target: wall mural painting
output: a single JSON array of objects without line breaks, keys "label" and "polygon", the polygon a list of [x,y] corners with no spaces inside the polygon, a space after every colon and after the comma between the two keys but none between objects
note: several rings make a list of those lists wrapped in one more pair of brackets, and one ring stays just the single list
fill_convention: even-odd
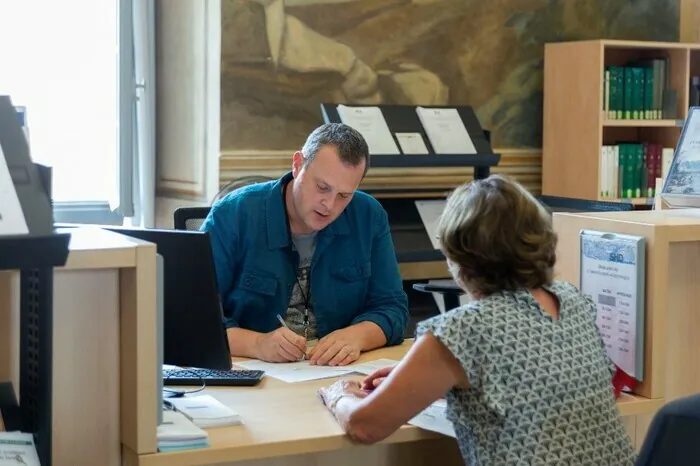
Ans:
[{"label": "wall mural painting", "polygon": [[321,101],[353,104],[472,105],[484,127],[493,131],[493,145],[502,148],[541,147],[543,43],[601,38],[670,41],[679,40],[679,0],[222,0],[221,150],[286,150],[300,147],[309,131],[322,122],[319,106]]}]

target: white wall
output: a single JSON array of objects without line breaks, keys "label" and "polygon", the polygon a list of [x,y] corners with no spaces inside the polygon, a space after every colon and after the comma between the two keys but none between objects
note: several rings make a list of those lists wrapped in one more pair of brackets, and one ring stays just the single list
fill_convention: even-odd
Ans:
[{"label": "white wall", "polygon": [[208,205],[219,188],[220,116],[220,67],[221,9],[220,0],[156,0],[156,23],[157,125],[156,129],[157,173],[156,228],[172,228],[173,211],[180,206]]}]

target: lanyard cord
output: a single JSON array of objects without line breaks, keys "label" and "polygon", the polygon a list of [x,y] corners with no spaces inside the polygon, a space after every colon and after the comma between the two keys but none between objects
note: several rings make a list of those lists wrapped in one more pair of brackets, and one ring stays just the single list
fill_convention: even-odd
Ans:
[{"label": "lanyard cord", "polygon": [[[298,269],[295,273],[295,277],[296,283],[302,296],[304,308],[303,324],[304,324],[304,338],[308,340],[309,316],[309,311],[311,304],[309,300],[311,276],[309,271],[307,278],[307,289],[305,293],[299,279]],[[289,241],[292,242],[291,226],[290,225],[289,215],[286,202],[286,194],[289,181],[283,184],[282,193],[282,199],[285,213],[285,217]]]}]

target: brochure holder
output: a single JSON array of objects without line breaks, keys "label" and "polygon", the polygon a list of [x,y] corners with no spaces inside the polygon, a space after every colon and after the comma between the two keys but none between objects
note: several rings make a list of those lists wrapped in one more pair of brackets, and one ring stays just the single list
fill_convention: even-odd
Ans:
[{"label": "brochure holder", "polygon": [[[416,106],[394,105],[377,105],[382,113],[395,144],[401,153],[397,154],[389,154],[371,153],[371,167],[474,167],[474,179],[482,179],[488,177],[490,173],[490,168],[499,165],[501,155],[493,152],[487,134],[481,126],[471,106]],[[434,149],[416,111],[418,107],[429,109],[456,109],[462,121],[476,152],[471,154],[437,154]],[[400,141],[396,134],[420,134],[427,149],[428,154],[407,154],[402,151]],[[325,123],[338,123],[342,122],[337,103],[324,103],[320,106]],[[368,106],[342,104],[348,107],[364,107]]]}]

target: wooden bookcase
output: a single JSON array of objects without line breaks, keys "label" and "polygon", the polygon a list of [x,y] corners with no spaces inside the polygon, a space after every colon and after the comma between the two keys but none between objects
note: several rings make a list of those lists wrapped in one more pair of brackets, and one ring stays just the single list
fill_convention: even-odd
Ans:
[{"label": "wooden bookcase", "polygon": [[[700,44],[604,40],[551,43],[545,45],[544,82],[542,194],[594,200],[601,200],[600,156],[603,145],[611,145],[621,141],[648,142],[675,148],[685,118],[688,113],[691,76],[700,74]],[[608,118],[603,110],[605,66],[623,66],[631,61],[650,58],[668,58],[668,88],[676,92],[676,114],[653,120],[613,120]],[[616,199],[617,201],[638,204],[652,204],[653,198]]]}]

